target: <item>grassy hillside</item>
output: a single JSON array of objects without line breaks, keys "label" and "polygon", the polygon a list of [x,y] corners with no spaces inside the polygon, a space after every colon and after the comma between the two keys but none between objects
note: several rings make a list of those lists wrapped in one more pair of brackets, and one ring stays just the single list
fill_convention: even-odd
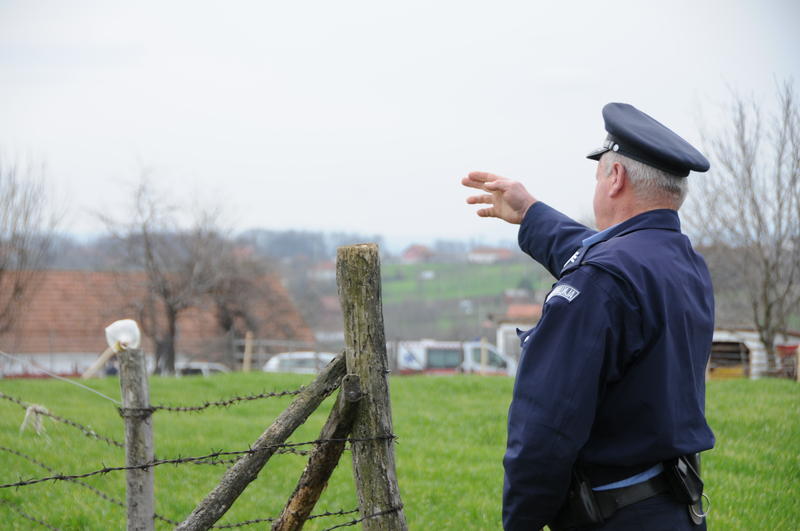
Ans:
[{"label": "grassy hillside", "polygon": [[[533,288],[539,290],[548,288],[552,280],[547,273],[536,262],[531,261],[524,263],[509,263],[482,265],[461,263],[405,264],[386,264],[382,266],[382,287],[383,303],[388,304],[418,300],[442,300],[486,297],[501,295],[506,289],[515,288],[524,280],[531,283]],[[422,274],[425,270],[433,273],[433,278],[424,278]]]},{"label": "grassy hillside", "polygon": [[[453,377],[394,377],[391,382],[395,424],[398,476],[410,529],[463,530],[499,529],[500,502],[506,413],[512,386],[511,378]],[[794,529],[800,518],[800,485],[800,385],[786,381],[725,381],[709,383],[708,415],[717,436],[717,447],[703,459],[708,493],[713,501],[711,529]],[[155,413],[156,450],[159,457],[200,455],[216,449],[244,450],[291,399],[282,398],[256,401],[223,409],[191,414]],[[31,529],[35,525],[12,510],[10,505],[62,529],[124,529],[125,511],[75,484],[54,482],[0,491],[0,519],[3,529]],[[0,445],[23,452],[64,473],[79,473],[123,463],[122,450],[88,438],[72,428],[46,420],[46,436],[18,431],[25,412],[17,405],[0,399]],[[61,382],[0,380],[0,391],[49,408],[52,412],[87,423],[98,432],[123,439],[122,423],[112,404],[90,393]],[[296,387],[308,379],[300,376],[252,373],[224,375],[212,378],[152,379],[152,403],[189,404],[236,395]],[[277,515],[306,462],[297,455],[275,456],[221,523]],[[157,512],[180,521],[216,483],[224,468],[219,466],[181,465],[156,468]],[[316,509],[335,511],[357,507],[348,453]],[[0,451],[0,484],[49,474],[45,471],[8,452]],[[117,498],[124,498],[124,477],[121,472],[89,478],[86,482]],[[330,399],[291,440],[303,441],[315,438],[330,407]],[[111,396],[119,396],[117,380],[92,381],[93,386]],[[340,517],[311,521],[306,529],[318,530],[352,518]],[[159,522],[157,529],[170,528]]]}]

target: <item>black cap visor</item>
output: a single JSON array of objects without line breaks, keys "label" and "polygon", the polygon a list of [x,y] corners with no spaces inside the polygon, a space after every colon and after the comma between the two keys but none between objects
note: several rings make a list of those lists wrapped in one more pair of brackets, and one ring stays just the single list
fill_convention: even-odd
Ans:
[{"label": "black cap visor", "polygon": [[610,149],[605,147],[601,147],[601,148],[596,149],[587,155],[586,158],[592,160],[599,161],[602,155],[607,152],[611,150]]}]

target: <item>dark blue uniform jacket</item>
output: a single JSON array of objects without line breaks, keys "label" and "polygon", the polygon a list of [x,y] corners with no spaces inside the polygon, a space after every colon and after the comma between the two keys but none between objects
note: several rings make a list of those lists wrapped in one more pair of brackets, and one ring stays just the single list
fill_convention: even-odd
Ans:
[{"label": "dark blue uniform jacket", "polygon": [[504,460],[505,474],[503,518],[505,530],[536,530],[552,520],[565,499],[572,469],[576,464],[587,470],[595,486],[620,480],[670,458],[712,448],[715,439],[704,417],[705,372],[714,326],[713,292],[707,266],[681,231],[677,212],[665,209],[642,213],[614,227],[601,241],[582,248],[582,239],[598,234],[539,201],[528,210],[519,232],[520,247],[559,279],[545,301],[541,319],[534,329],[520,334],[523,348],[509,414],[507,451]]}]

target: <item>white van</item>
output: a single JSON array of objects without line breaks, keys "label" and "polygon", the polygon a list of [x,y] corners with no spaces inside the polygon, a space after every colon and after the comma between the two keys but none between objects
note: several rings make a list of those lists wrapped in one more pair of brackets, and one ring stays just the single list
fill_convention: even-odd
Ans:
[{"label": "white van", "polygon": [[268,372],[276,372],[306,374],[314,374],[318,373],[336,357],[336,354],[325,352],[303,351],[296,352],[286,352],[275,355],[267,361],[263,367],[263,371]]},{"label": "white van", "polygon": [[515,376],[517,367],[516,361],[497,352],[496,348],[491,344],[478,341],[461,342],[455,341],[441,341],[425,339],[418,341],[401,341],[396,344],[396,353],[397,371],[401,374],[428,373],[436,374],[461,373],[470,373],[491,374]]}]

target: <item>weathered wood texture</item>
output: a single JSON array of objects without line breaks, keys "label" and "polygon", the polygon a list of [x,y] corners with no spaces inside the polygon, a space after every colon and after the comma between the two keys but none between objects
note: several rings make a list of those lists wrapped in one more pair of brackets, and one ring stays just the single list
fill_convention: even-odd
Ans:
[{"label": "weathered wood texture", "polygon": [[[126,466],[142,465],[152,461],[154,456],[152,416],[149,410],[149,391],[145,359],[141,349],[124,350],[119,354],[120,374],[120,383],[125,424]],[[144,470],[126,470],[127,531],[154,530],[154,471],[152,467]]]},{"label": "weathered wood texture", "polygon": [[[354,439],[387,437],[393,434],[388,382],[387,358],[381,299],[380,267],[378,247],[372,243],[338,248],[337,256],[337,279],[340,301],[344,316],[346,353],[348,374],[358,374],[365,397],[360,401],[353,429]],[[397,481],[392,439],[386,438],[353,443],[353,468],[362,517],[386,511],[383,515],[362,521],[364,530],[407,530]]]},{"label": "weathered wood texture", "polygon": [[[320,443],[313,451],[295,490],[289,499],[279,519],[275,521],[272,527],[272,531],[300,531],[314,508],[340,458],[345,446],[345,440],[332,442]],[[319,440],[332,439],[345,439],[350,434],[357,409],[357,404],[362,396],[358,377],[354,375],[345,375],[337,400],[319,436]]]},{"label": "weathered wood texture", "polygon": [[277,449],[274,445],[281,445],[299,427],[327,396],[337,388],[345,372],[345,359],[340,355],[324,369],[315,380],[304,389],[251,446],[254,452],[245,455],[226,471],[219,483],[180,525],[175,528],[179,530],[206,530],[221,518],[247,486],[256,478],[261,470]]}]

